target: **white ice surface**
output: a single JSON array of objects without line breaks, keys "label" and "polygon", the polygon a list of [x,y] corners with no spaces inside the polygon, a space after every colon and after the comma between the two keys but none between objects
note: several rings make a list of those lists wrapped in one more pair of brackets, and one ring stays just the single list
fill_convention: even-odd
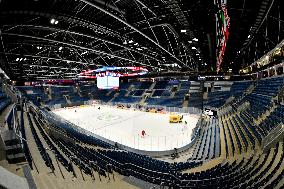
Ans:
[{"label": "white ice surface", "polygon": [[[76,125],[87,130],[103,137],[127,146],[137,149],[151,151],[159,151],[170,150],[174,148],[179,148],[188,144],[191,142],[191,138],[192,130],[196,125],[198,118],[196,115],[184,114],[184,120],[188,122],[186,126],[185,123],[169,123],[169,114],[152,113],[139,111],[119,109],[115,107],[101,106],[99,111],[98,106],[76,107],[63,109],[59,109],[52,111],[56,114]],[[146,135],[143,139],[141,135],[142,130],[145,130]]]}]

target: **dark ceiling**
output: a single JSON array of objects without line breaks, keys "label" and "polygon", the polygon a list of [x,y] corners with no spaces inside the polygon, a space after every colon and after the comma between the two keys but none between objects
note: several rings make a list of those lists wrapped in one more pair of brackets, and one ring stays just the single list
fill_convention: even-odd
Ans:
[{"label": "dark ceiling", "polygon": [[[243,0],[237,1],[228,1],[228,13],[231,17],[230,34],[222,68],[225,70],[232,68],[234,73],[238,73],[239,69],[251,64],[272,49],[279,43],[283,40],[284,36],[284,11],[283,0]],[[282,1],[282,5],[280,2]]]},{"label": "dark ceiling", "polygon": [[[194,73],[211,72],[215,70],[216,58],[216,39],[215,16],[216,8],[213,0],[85,0],[0,0],[0,43],[0,66],[12,80],[25,80],[73,78],[83,70],[97,68],[103,66],[145,66],[153,73],[175,71],[185,71]],[[241,1],[228,1],[228,12],[231,19],[230,35],[223,65],[224,70],[230,67],[233,61],[240,61],[247,50],[245,42],[253,24],[260,25],[256,23],[263,2],[268,2],[265,6],[266,12],[273,1],[273,6],[280,6],[280,0],[241,0]],[[180,31],[186,29],[186,34]],[[237,51],[243,51],[237,56]],[[240,62],[235,68],[240,68]],[[284,36],[282,31],[280,38]]]}]

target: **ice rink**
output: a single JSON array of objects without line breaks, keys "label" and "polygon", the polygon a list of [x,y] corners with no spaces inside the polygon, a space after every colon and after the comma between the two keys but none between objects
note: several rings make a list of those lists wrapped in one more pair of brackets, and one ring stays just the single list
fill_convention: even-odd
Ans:
[{"label": "ice rink", "polygon": [[[187,125],[184,123],[169,123],[169,114],[152,113],[132,110],[119,109],[115,107],[104,106],[100,106],[100,111],[97,106],[78,107],[58,109],[53,111],[56,114],[76,125],[89,131],[108,139],[133,148],[141,150],[154,151],[159,151],[170,150],[174,148],[179,148],[186,145],[191,142],[191,136],[193,128],[195,127],[199,117],[195,115],[184,114],[184,121],[187,121]],[[142,130],[145,130],[146,134],[144,138],[141,135]]]}]

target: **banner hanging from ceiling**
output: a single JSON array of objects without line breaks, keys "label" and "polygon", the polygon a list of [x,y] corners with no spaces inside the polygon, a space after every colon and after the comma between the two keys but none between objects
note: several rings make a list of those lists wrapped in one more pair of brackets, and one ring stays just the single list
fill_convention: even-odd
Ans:
[{"label": "banner hanging from ceiling", "polygon": [[227,0],[214,0],[214,4],[217,6],[218,10],[216,14],[216,40],[217,44],[216,53],[217,63],[216,67],[217,69],[217,73],[220,71],[222,62],[223,62],[224,54],[226,49],[227,41],[229,36],[230,18],[227,11]]}]

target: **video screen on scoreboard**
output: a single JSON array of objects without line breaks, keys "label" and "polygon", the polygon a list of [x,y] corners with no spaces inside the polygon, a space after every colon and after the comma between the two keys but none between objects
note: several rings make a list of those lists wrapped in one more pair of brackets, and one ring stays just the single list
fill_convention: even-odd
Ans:
[{"label": "video screen on scoreboard", "polygon": [[100,89],[108,89],[119,88],[119,77],[109,76],[106,76],[102,77],[97,77],[97,87]]}]

